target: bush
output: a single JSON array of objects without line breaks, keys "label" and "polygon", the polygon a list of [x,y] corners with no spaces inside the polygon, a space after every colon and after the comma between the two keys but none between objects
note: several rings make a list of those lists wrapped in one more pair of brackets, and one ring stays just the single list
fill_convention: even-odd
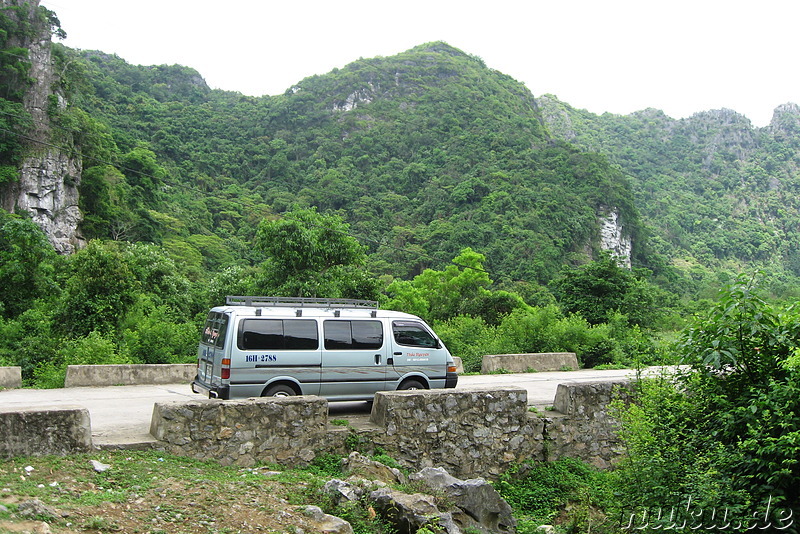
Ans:
[{"label": "bush", "polygon": [[619,472],[623,501],[643,509],[678,509],[690,503],[698,508],[726,510],[732,523],[741,520],[746,522],[769,509],[778,516],[800,503],[800,371],[793,364],[800,338],[800,314],[795,310],[776,310],[755,295],[753,283],[741,277],[708,313],[687,331],[682,348],[683,355],[690,368],[675,375],[640,382],[635,404],[619,410],[623,438],[630,454]]},{"label": "bush", "polygon": [[135,361],[142,363],[156,364],[177,363],[191,363],[196,357],[199,335],[198,327],[194,323],[180,322],[174,322],[168,310],[163,305],[154,309],[133,314],[126,322],[126,326],[123,332],[123,338],[122,345],[127,354]]},{"label": "bush", "polygon": [[[562,458],[553,462],[539,462],[529,461],[502,474],[495,487],[504,499],[511,505],[522,525],[529,523],[539,524],[550,523],[571,503],[598,509],[608,506],[612,498],[612,488],[608,473],[601,472],[581,461],[569,458]],[[578,516],[577,511],[573,505],[571,515]]]},{"label": "bush", "polygon": [[55,360],[44,362],[34,372],[36,388],[57,388],[64,387],[67,365],[127,364],[134,363],[128,356],[118,352],[115,343],[109,338],[100,332],[94,331],[84,337],[65,341],[58,350]]},{"label": "bush", "polygon": [[480,372],[482,364],[482,357],[487,354],[493,354],[495,347],[495,328],[488,326],[482,318],[476,317],[459,316],[436,324],[435,329],[453,355],[461,358],[465,372]]}]

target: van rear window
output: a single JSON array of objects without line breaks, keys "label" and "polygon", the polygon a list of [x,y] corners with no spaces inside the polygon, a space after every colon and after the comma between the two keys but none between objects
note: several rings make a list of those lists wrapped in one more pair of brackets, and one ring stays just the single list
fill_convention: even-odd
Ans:
[{"label": "van rear window", "polygon": [[238,340],[238,347],[242,350],[316,350],[319,346],[319,341],[316,321],[305,319],[243,319],[240,324]]},{"label": "van rear window", "polygon": [[377,350],[383,346],[383,327],[381,321],[371,321],[328,320],[324,321],[325,350]]},{"label": "van rear window", "polygon": [[214,346],[219,348],[223,347],[228,326],[228,315],[217,312],[211,312],[208,316],[201,337],[201,342],[208,345]]}]

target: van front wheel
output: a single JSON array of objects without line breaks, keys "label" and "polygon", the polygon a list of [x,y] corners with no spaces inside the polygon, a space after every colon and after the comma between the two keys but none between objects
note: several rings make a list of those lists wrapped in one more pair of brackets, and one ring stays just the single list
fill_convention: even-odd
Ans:
[{"label": "van front wheel", "polygon": [[398,387],[398,391],[407,390],[415,390],[426,389],[424,385],[420,381],[411,379],[405,381]]},{"label": "van front wheel", "polygon": [[262,396],[267,397],[285,397],[297,395],[295,391],[292,387],[285,384],[278,384],[269,387]]}]

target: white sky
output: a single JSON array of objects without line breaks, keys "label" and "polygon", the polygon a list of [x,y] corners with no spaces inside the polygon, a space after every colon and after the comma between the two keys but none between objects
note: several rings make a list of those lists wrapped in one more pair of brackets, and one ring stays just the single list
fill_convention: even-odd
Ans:
[{"label": "white sky", "polygon": [[506,0],[479,2],[472,0],[407,0],[388,3],[380,0],[77,0],[41,0],[41,4],[56,12],[68,37],[63,43],[70,47],[115,53],[133,65],[179,64],[195,68],[212,88],[237,91],[254,96],[279,94],[305,77],[325,73],[363,57],[390,56],[426,42],[443,41],[467,53],[481,57],[488,66],[521,81],[537,96],[550,92],[575,107],[598,113],[608,112],[625,114],[652,106],[677,119],[710,109],[730,108],[745,115],[757,126],[767,125],[776,106],[789,102],[800,103],[799,33],[800,3],[796,0]]}]

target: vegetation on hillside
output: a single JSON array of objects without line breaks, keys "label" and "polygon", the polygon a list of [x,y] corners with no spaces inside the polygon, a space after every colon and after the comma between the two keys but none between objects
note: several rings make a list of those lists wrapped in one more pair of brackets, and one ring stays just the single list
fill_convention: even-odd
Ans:
[{"label": "vegetation on hillside", "polygon": [[680,279],[673,287],[690,298],[713,296],[720,284],[732,281],[739,272],[760,269],[766,273],[765,283],[772,294],[784,297],[797,297],[797,278],[800,272],[796,243],[800,240],[800,150],[800,108],[790,104],[777,108],[772,123],[765,128],[754,128],[746,118],[729,109],[699,113],[686,119],[673,120],[659,110],[649,109],[624,116],[610,114],[596,115],[584,110],[577,110],[549,94],[536,100],[551,135],[587,150],[600,151],[622,169],[631,180],[637,208],[650,237],[647,246],[671,263]]},{"label": "vegetation on hillside", "polygon": [[[233,294],[369,298],[427,319],[471,372],[486,353],[574,351],[584,366],[686,363],[681,373],[641,382],[635,403],[618,407],[629,456],[612,481],[572,462],[505,474],[499,485],[531,524],[555,518],[568,499],[584,514],[564,529],[603,531],[596,519],[622,513],[685,506],[729,511],[731,521],[750,518],[768,503],[775,512],[798,503],[798,386],[800,317],[788,303],[798,295],[800,223],[800,114],[796,106],[782,106],[769,128],[755,129],[733,111],[708,112],[678,122],[653,109],[626,116],[593,115],[546,96],[536,101],[523,85],[445,43],[429,43],[389,58],[363,59],[325,75],[306,78],[280,96],[255,98],[209,88],[197,71],[183,66],[136,67],[113,55],[53,45],[53,56],[66,106],[50,108],[51,146],[81,151],[80,205],[87,246],[69,257],[56,255],[40,228],[23,215],[0,212],[0,365],[20,365],[26,386],[59,387],[68,364],[190,362],[195,358],[198,328],[207,309]],[[0,190],[10,190],[21,160],[36,148],[25,134],[34,126],[20,103],[29,81],[27,49],[18,45],[36,27],[61,32],[54,14],[42,8],[31,25],[18,18],[20,6],[4,6],[0,18]],[[630,271],[599,250],[600,218],[616,211],[635,247]],[[693,313],[700,317],[676,345],[667,342]],[[762,268],[760,298],[749,280],[737,274]],[[731,281],[732,288],[718,299],[716,289]]]}]

